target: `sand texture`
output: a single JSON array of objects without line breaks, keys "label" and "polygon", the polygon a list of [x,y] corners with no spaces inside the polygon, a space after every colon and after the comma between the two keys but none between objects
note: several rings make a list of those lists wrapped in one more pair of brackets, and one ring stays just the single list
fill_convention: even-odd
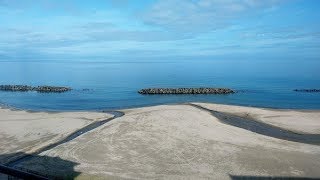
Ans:
[{"label": "sand texture", "polygon": [[61,140],[73,132],[95,121],[99,121],[113,116],[106,113],[90,112],[64,112],[60,113],[38,112],[29,112],[20,110],[16,110],[1,108],[0,113],[0,164],[4,164],[9,162],[24,154],[32,153],[43,147]]},{"label": "sand texture", "polygon": [[[68,142],[55,147],[18,164],[17,167],[41,173],[50,177],[85,179],[240,179],[244,177],[299,177],[320,178],[320,149],[318,136],[320,123],[319,112],[315,111],[309,112],[265,109],[246,107],[206,104],[197,104],[211,110],[222,112],[233,116],[222,116],[232,122],[245,120],[237,117],[251,117],[246,120],[271,124],[274,130],[281,129],[279,137],[267,136],[268,126],[257,125],[262,131],[252,131],[243,127],[237,127],[235,123],[228,124],[220,117],[209,111],[188,104],[184,105],[166,105],[123,110],[125,115],[109,122]],[[298,130],[300,139],[287,140],[280,135],[282,131],[286,132],[285,136],[290,139]],[[310,133],[314,139],[312,142],[308,140]]]},{"label": "sand texture", "polygon": [[289,110],[275,109],[259,108],[240,106],[226,105],[206,103],[194,103],[202,106],[209,109],[221,112],[234,114],[243,117],[247,118],[251,118],[285,129],[293,131],[299,133],[320,134],[320,111],[311,111],[305,110],[301,111],[297,110]]}]

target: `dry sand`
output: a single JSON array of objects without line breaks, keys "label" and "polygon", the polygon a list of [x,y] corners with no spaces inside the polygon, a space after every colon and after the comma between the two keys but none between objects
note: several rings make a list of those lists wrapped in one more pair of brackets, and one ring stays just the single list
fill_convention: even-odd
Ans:
[{"label": "dry sand", "polygon": [[98,121],[112,117],[112,115],[96,112],[64,112],[60,113],[38,112],[30,112],[19,110],[15,110],[4,108],[0,108],[0,164],[8,163],[22,154],[31,153],[50,144],[54,143],[66,137],[73,132],[95,121]]},{"label": "dry sand", "polygon": [[[284,140],[267,136],[223,123],[209,112],[189,105],[164,105],[151,107],[123,110],[125,115],[115,119],[71,141],[55,147],[19,164],[18,167],[55,177],[85,179],[225,179],[236,179],[246,177],[307,177],[320,178],[320,146]],[[199,104],[210,109],[244,116],[248,113],[259,120],[289,130],[315,134],[320,132],[319,126],[320,124],[319,111],[308,112],[292,111],[284,111],[245,107],[208,104]],[[34,120],[34,113],[29,117]],[[18,115],[11,120],[19,119]],[[23,112],[24,116],[29,113]],[[6,130],[7,134],[12,131]],[[58,128],[54,128],[42,132]]]}]

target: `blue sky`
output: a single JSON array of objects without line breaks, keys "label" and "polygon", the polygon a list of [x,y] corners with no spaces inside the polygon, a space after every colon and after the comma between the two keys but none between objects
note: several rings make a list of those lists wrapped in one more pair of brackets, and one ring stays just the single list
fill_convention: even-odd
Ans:
[{"label": "blue sky", "polygon": [[320,58],[320,1],[316,0],[170,0],[62,0],[0,0],[0,59],[13,58],[77,58],[81,57],[124,58],[133,58],[192,57],[263,57],[268,56],[283,57]]}]

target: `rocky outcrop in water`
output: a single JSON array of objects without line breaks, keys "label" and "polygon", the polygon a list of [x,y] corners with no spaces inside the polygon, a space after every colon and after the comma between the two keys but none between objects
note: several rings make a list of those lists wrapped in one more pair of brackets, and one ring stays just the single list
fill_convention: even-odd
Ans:
[{"label": "rocky outcrop in water", "polygon": [[57,93],[66,92],[71,90],[71,88],[67,87],[63,87],[47,86],[39,86],[34,89],[38,92],[44,93],[53,92]]},{"label": "rocky outcrop in water", "polygon": [[39,86],[35,87],[24,85],[0,85],[0,91],[16,91],[21,92],[32,91],[36,91],[42,93],[59,93],[66,92],[72,90],[71,88],[67,87],[48,86]]},{"label": "rocky outcrop in water", "polygon": [[228,94],[235,93],[235,91],[231,89],[225,88],[149,88],[147,89],[142,89],[137,93],[144,94]]},{"label": "rocky outcrop in water", "polygon": [[320,92],[320,89],[296,89],[293,91],[300,92]]},{"label": "rocky outcrop in water", "polygon": [[0,90],[3,91],[32,91],[33,89],[33,87],[32,86],[20,85],[0,85]]}]

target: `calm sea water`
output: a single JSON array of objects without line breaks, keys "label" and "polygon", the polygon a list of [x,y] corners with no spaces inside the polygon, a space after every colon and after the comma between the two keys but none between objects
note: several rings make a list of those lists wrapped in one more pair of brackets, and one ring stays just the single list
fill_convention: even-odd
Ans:
[{"label": "calm sea water", "polygon": [[[169,103],[196,102],[207,102],[264,107],[310,109],[320,109],[320,93],[305,93],[293,92],[294,88],[320,88],[320,66],[317,60],[300,61],[258,60],[197,60],[140,61],[136,60],[128,61],[88,60],[76,61],[72,60],[64,61],[23,61],[1,60],[0,65],[0,84],[52,85],[57,86],[69,86],[75,89],[71,92],[56,94],[45,94],[33,92],[0,92],[0,103],[20,108],[35,110],[95,110],[127,108]],[[140,89],[151,87],[226,87],[244,91],[231,95],[141,95],[136,92]],[[82,89],[90,89],[86,92]]]}]

